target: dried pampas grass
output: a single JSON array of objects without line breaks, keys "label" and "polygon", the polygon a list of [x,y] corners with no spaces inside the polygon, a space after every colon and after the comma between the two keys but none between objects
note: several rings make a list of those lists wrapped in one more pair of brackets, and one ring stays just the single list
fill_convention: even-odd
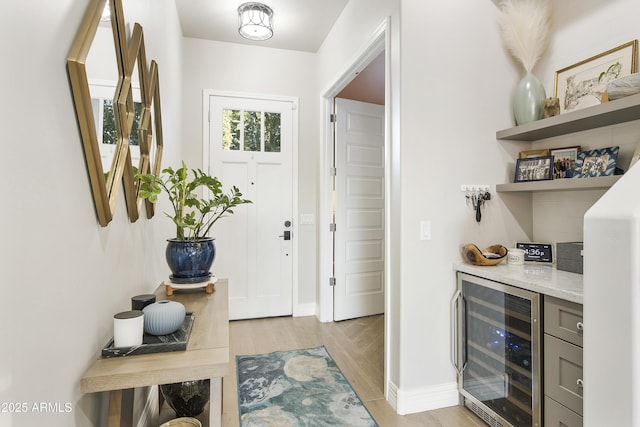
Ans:
[{"label": "dried pampas grass", "polygon": [[530,72],[546,49],[549,44],[551,19],[551,5],[549,0],[504,0],[501,4],[501,10],[498,20],[504,44],[513,56],[522,63],[525,71]]}]

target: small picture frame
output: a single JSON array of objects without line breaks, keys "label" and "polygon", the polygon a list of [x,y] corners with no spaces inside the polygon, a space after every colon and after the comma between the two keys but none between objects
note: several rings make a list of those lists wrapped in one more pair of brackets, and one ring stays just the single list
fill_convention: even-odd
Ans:
[{"label": "small picture frame", "polygon": [[575,166],[577,161],[578,154],[581,150],[580,146],[575,146],[573,147],[565,147],[550,150],[550,155],[554,157],[554,164],[553,179],[559,179],[572,178],[574,175]]},{"label": "small picture frame", "polygon": [[637,72],[637,60],[638,41],[634,40],[555,72],[555,81],[554,96],[560,99],[560,114],[562,114],[591,106],[598,105],[602,102],[602,96],[611,81],[624,76]]},{"label": "small picture frame", "polygon": [[531,158],[517,159],[514,182],[521,182],[534,181],[549,180],[553,179],[553,156],[545,156],[541,157],[535,157]]},{"label": "small picture frame", "polygon": [[542,157],[549,156],[549,150],[547,149],[540,149],[536,150],[532,150],[522,151],[519,154],[519,158],[521,158]]},{"label": "small picture frame", "polygon": [[578,153],[574,174],[575,178],[584,178],[604,176],[610,176],[614,175],[619,149],[618,145],[614,147],[610,147],[592,150],[582,151]]}]

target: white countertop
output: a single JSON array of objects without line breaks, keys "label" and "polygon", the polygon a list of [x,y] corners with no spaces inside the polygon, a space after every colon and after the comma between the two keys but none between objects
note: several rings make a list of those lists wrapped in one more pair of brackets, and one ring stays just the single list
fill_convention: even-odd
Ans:
[{"label": "white countertop", "polygon": [[525,263],[525,265],[511,265],[504,262],[495,266],[477,266],[460,262],[454,264],[454,269],[458,271],[539,293],[555,297],[576,303],[583,304],[583,275],[559,270],[555,266],[532,263]]}]

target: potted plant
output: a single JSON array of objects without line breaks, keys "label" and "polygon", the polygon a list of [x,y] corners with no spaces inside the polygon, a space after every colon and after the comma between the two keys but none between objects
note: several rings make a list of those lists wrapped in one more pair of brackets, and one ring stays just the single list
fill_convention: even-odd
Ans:
[{"label": "potted plant", "polygon": [[166,254],[167,262],[172,272],[171,280],[177,283],[198,283],[208,280],[215,253],[214,239],[208,236],[209,231],[218,220],[233,213],[233,207],[252,202],[242,198],[242,194],[236,186],[232,186],[229,192],[225,193],[222,188],[222,184],[218,178],[208,175],[199,169],[188,169],[183,161],[182,167],[177,169],[170,167],[163,169],[160,176],[149,174],[136,174],[135,178],[139,185],[139,196],[152,203],[156,202],[160,193],[166,192],[173,209],[172,213],[164,213],[176,225],[176,237],[168,239]]}]

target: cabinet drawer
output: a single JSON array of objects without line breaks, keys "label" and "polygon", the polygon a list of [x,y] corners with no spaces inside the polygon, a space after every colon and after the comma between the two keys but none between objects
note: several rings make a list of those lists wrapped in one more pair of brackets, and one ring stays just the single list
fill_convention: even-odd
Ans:
[{"label": "cabinet drawer", "polygon": [[550,398],[545,396],[544,403],[545,403],[544,410],[544,427],[583,427],[583,418],[574,412]]},{"label": "cabinet drawer", "polygon": [[581,347],[583,346],[583,335],[582,326],[583,318],[582,305],[575,303],[547,296],[544,296],[544,332],[570,342]]},{"label": "cabinet drawer", "polygon": [[544,338],[544,394],[548,396],[582,416],[583,400],[583,388],[581,384],[583,376],[583,357],[582,348],[556,338],[545,333]]}]

